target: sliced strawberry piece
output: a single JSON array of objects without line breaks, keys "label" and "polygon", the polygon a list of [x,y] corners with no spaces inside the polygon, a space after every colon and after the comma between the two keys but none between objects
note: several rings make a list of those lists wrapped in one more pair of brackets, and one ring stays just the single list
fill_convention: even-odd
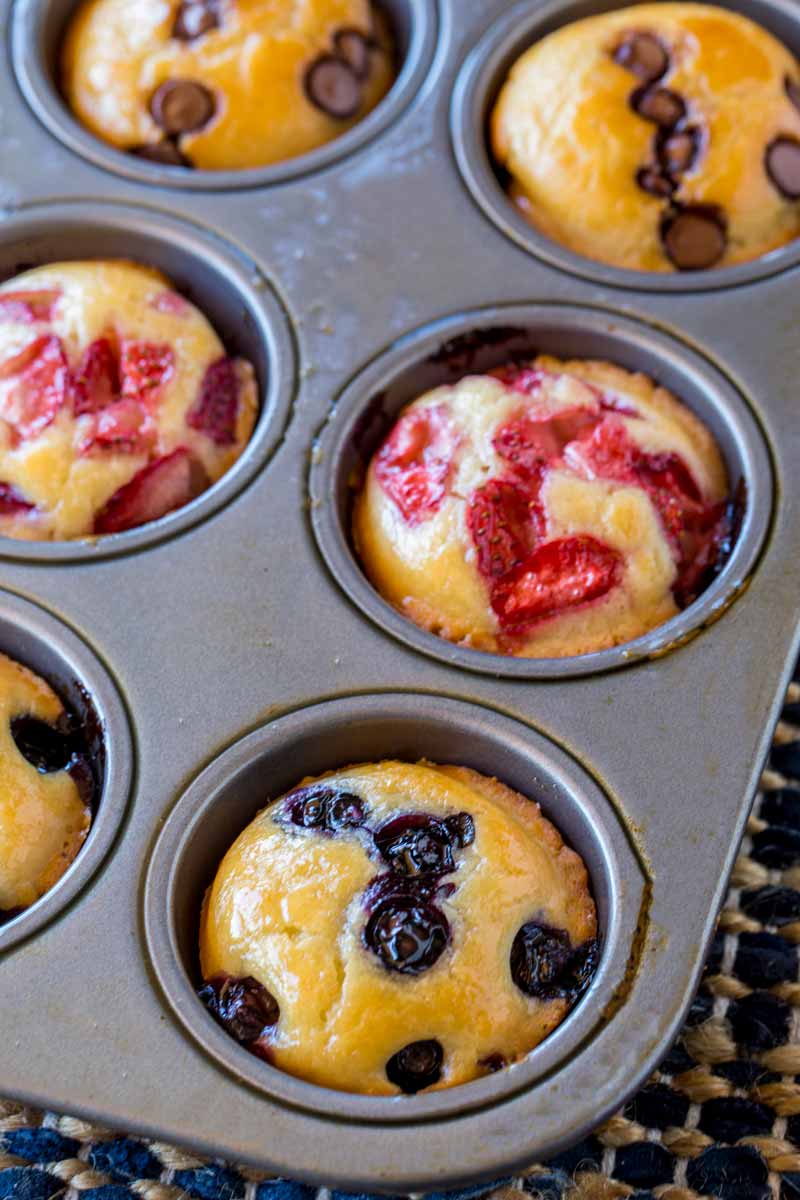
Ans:
[{"label": "sliced strawberry piece", "polygon": [[14,378],[15,382],[0,402],[0,417],[11,425],[20,439],[32,438],[41,433],[53,420],[65,401],[69,378],[69,371],[61,340],[54,335],[44,335],[36,340],[17,355],[0,366],[0,379]]},{"label": "sliced strawberry piece", "polygon": [[493,441],[496,452],[523,475],[534,474],[542,465],[551,464],[561,457],[566,445],[586,435],[597,427],[601,419],[597,413],[586,407],[575,407],[555,412],[539,411],[532,409],[521,410],[499,429]]},{"label": "sliced strawberry piece", "polygon": [[235,361],[223,356],[211,364],[206,370],[197,399],[187,414],[187,422],[189,426],[205,434],[218,445],[230,445],[235,443],[239,403],[239,380]]},{"label": "sliced strawberry piece", "polygon": [[576,472],[588,479],[606,479],[618,482],[636,483],[635,464],[642,459],[643,453],[629,435],[623,421],[617,416],[608,416],[586,436],[576,440],[565,448],[565,460]]},{"label": "sliced strawberry piece", "polygon": [[174,291],[170,290],[165,290],[154,297],[150,303],[153,308],[160,312],[172,315],[184,316],[188,315],[191,310],[191,306],[181,295]]},{"label": "sliced strawberry piece", "polygon": [[590,536],[574,536],[559,539],[540,545],[516,568],[496,583],[492,591],[491,604],[505,633],[522,634],[536,623],[572,610],[601,598],[621,581],[623,557],[606,544]]},{"label": "sliced strawberry piece", "polygon": [[111,450],[116,452],[136,454],[149,452],[155,444],[157,437],[157,427],[151,415],[137,401],[130,399],[121,399],[96,412],[81,444],[81,451],[85,453],[94,450]]},{"label": "sliced strawberry piece", "polygon": [[546,378],[553,378],[549,373],[529,364],[512,363],[508,365],[496,368],[490,371],[489,375],[497,379],[507,387],[529,396],[539,393]]},{"label": "sliced strawberry piece", "polygon": [[130,482],[119,489],[95,518],[94,529],[95,534],[110,534],[125,531],[156,520],[188,503],[204,490],[208,483],[208,479],[202,467],[190,454],[186,448],[182,447],[141,469]]},{"label": "sliced strawberry piece", "polygon": [[38,290],[7,292],[0,293],[0,321],[7,321],[28,324],[52,319],[55,306],[62,293],[58,289]]},{"label": "sliced strawberry piece", "polygon": [[34,510],[36,506],[26,500],[14,486],[5,482],[0,482],[0,516],[10,516],[23,514]]},{"label": "sliced strawberry piece", "polygon": [[522,562],[529,554],[544,530],[544,513],[536,490],[524,489],[514,482],[492,479],[472,494],[467,514],[467,524],[478,555],[478,569],[484,577],[491,579],[501,578]]},{"label": "sliced strawberry piece", "polygon": [[116,355],[109,339],[101,338],[91,343],[84,353],[72,377],[72,404],[73,414],[77,417],[87,413],[95,413],[109,406],[118,398],[120,391],[119,370]]},{"label": "sliced strawberry piece", "polygon": [[401,417],[378,453],[376,459],[376,478],[384,490],[396,504],[408,524],[417,525],[434,515],[444,500],[453,468],[458,439],[450,421],[449,410],[445,404],[412,411]]},{"label": "sliced strawberry piece", "polygon": [[174,355],[170,346],[164,343],[159,344],[141,341],[123,340],[121,344],[120,364],[121,396],[135,399],[144,404],[152,406],[158,402],[160,392],[174,374]]}]

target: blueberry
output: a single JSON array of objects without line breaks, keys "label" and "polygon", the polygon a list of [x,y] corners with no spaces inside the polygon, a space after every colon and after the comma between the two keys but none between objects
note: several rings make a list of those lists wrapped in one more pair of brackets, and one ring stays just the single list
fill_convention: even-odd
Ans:
[{"label": "blueberry", "polygon": [[414,1094],[438,1082],[441,1076],[441,1069],[443,1061],[443,1048],[439,1042],[433,1039],[411,1043],[390,1058],[386,1065],[386,1073],[389,1080],[407,1094]]},{"label": "blueberry", "polygon": [[381,960],[387,968],[405,974],[419,974],[434,966],[449,942],[449,926],[445,917],[434,905],[409,897],[397,896],[383,904],[374,912],[365,929],[366,944]]},{"label": "blueberry", "polygon": [[361,827],[364,823],[367,810],[363,802],[357,795],[332,788],[319,787],[301,791],[287,798],[286,808],[293,824],[303,828],[314,828],[332,832]]},{"label": "blueberry", "polygon": [[451,838],[456,845],[462,848],[470,846],[475,841],[475,823],[470,814],[463,812],[455,816],[447,818],[445,824]]},{"label": "blueberry", "polygon": [[200,998],[219,1022],[236,1040],[245,1045],[255,1041],[268,1029],[278,1023],[280,1013],[278,1002],[265,987],[252,977],[238,979],[227,975],[214,977],[199,993]]},{"label": "blueberry", "polygon": [[50,773],[64,770],[70,762],[73,752],[70,736],[62,730],[29,715],[15,717],[10,721],[11,733],[18,750],[29,763],[42,773]]},{"label": "blueberry", "polygon": [[395,872],[413,878],[420,876],[442,876],[455,870],[450,833],[444,823],[423,814],[409,814],[392,819],[375,834],[375,843],[380,853]]},{"label": "blueberry", "polygon": [[494,1074],[506,1068],[508,1064],[504,1056],[499,1053],[494,1053],[487,1056],[478,1063],[479,1067],[483,1068],[487,1073]]},{"label": "blueberry", "polygon": [[549,999],[558,994],[559,984],[572,956],[571,942],[567,933],[536,922],[528,922],[519,929],[512,946],[510,958],[511,975],[516,985],[526,994],[536,998]]}]

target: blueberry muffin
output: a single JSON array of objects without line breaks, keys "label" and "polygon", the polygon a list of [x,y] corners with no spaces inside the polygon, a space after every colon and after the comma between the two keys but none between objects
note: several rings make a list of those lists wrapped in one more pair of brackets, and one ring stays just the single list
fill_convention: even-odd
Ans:
[{"label": "blueberry muffin", "polygon": [[222,476],[244,451],[254,427],[258,409],[254,370],[244,361],[230,359],[205,317],[172,289],[170,282],[155,270],[122,261],[58,263],[30,271],[0,285],[0,535],[31,540],[65,540],[124,531],[154,520],[189,502]]},{"label": "blueberry muffin", "polygon": [[626,7],[564,26],[532,46],[512,67],[492,114],[491,138],[495,159],[508,172],[512,200],[541,232],[579,254],[618,267],[647,271],[696,270],[747,262],[786,244],[800,233],[800,64],[775,37],[740,13],[695,3],[660,3]]},{"label": "blueberry muffin", "polygon": [[81,738],[52,687],[28,669],[0,653],[0,923],[34,903],[57,883],[76,857],[90,830],[93,782]]},{"label": "blueberry muffin", "polygon": [[731,547],[734,519],[725,467],[711,433],[679,401],[647,378],[601,361],[563,362],[544,356],[435,389],[408,405],[373,458],[354,508],[353,539],[369,578],[388,601],[424,629],[480,650],[524,657],[552,657],[585,654],[626,642],[660,625],[693,601],[711,580]]},{"label": "blueberry muffin", "polygon": [[597,922],[584,865],[534,803],[493,779],[462,767],[384,762],[351,767],[305,783],[262,811],[230,848],[205,899],[201,921],[200,950],[205,1002],[222,1025],[254,1054],[296,1077],[333,1089],[376,1096],[450,1087],[487,1075],[521,1059],[561,1022],[591,978],[597,959]]},{"label": "blueberry muffin", "polygon": [[391,39],[384,18],[367,0],[83,0],[69,26],[62,53],[62,81],[66,99],[78,119],[96,136],[118,148],[164,164],[213,170],[252,168],[296,157],[331,141],[372,111],[390,88],[394,75]]}]

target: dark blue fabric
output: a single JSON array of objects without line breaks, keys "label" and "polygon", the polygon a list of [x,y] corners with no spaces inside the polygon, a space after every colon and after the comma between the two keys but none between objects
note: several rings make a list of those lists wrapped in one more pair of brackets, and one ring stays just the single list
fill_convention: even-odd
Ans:
[{"label": "dark blue fabric", "polygon": [[42,1164],[61,1161],[76,1156],[81,1144],[74,1139],[64,1137],[54,1130],[43,1128],[12,1130],[0,1136],[0,1147],[13,1156]]},{"label": "dark blue fabric", "polygon": [[174,1172],[173,1185],[183,1189],[191,1196],[200,1200],[240,1200],[245,1191],[245,1182],[239,1174],[230,1168],[213,1164],[201,1168]]},{"label": "dark blue fabric", "polygon": [[0,1200],[49,1200],[53,1197],[63,1194],[64,1188],[63,1182],[55,1177],[35,1168],[23,1167],[0,1171]]},{"label": "dark blue fabric", "polygon": [[96,1170],[109,1175],[116,1181],[123,1182],[134,1181],[138,1179],[155,1179],[159,1177],[163,1169],[159,1161],[142,1142],[130,1138],[123,1137],[95,1144],[90,1151],[87,1162]]}]

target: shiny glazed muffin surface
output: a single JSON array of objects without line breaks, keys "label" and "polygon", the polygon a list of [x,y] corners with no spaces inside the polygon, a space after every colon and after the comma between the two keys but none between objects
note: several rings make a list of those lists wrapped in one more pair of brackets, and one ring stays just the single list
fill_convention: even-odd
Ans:
[{"label": "shiny glazed muffin surface", "polygon": [[253,431],[258,409],[255,376],[250,364],[229,358],[207,319],[155,270],[124,261],[63,262],[26,272],[0,286],[0,534],[21,539],[68,540],[123,531],[152,521],[188,503],[223,475],[241,455]]},{"label": "shiny glazed muffin surface", "polygon": [[354,509],[353,538],[369,578],[387,600],[421,627],[476,649],[524,657],[556,657],[588,653],[626,642],[660,625],[696,598],[711,579],[731,545],[734,521],[725,467],[711,434],[688,409],[646,377],[600,361],[563,362],[543,356],[528,364],[513,364],[486,376],[470,376],[424,395],[406,408],[371,462]]},{"label": "shiny glazed muffin surface", "polygon": [[614,266],[647,271],[690,270],[747,262],[781,246],[800,235],[800,65],[772,34],[744,16],[719,7],[685,2],[629,6],[567,25],[537,42],[514,63],[491,116],[491,139],[495,158],[510,173],[512,198],[538,230],[577,253]]},{"label": "shiny glazed muffin surface", "polygon": [[115,146],[164,163],[213,170],[252,168],[295,157],[331,141],[369,113],[387,93],[393,78],[391,42],[384,21],[367,0],[84,0],[69,28],[62,52],[62,80],[66,99],[81,122],[98,137]]},{"label": "shiny glazed muffin surface", "polygon": [[0,653],[0,919],[34,903],[54,886],[76,857],[88,834],[90,823],[91,776],[68,731],[64,706],[48,684],[28,669]]},{"label": "shiny glazed muffin surface", "polygon": [[596,919],[584,865],[533,803],[495,781],[466,768],[388,762],[356,766],[310,781],[264,810],[241,834],[224,858],[204,903],[200,941],[205,1000],[222,1024],[255,1053],[282,1070],[327,1088],[378,1095],[448,1087],[485,1075],[523,1057],[560,1023],[590,976],[595,960]]}]

